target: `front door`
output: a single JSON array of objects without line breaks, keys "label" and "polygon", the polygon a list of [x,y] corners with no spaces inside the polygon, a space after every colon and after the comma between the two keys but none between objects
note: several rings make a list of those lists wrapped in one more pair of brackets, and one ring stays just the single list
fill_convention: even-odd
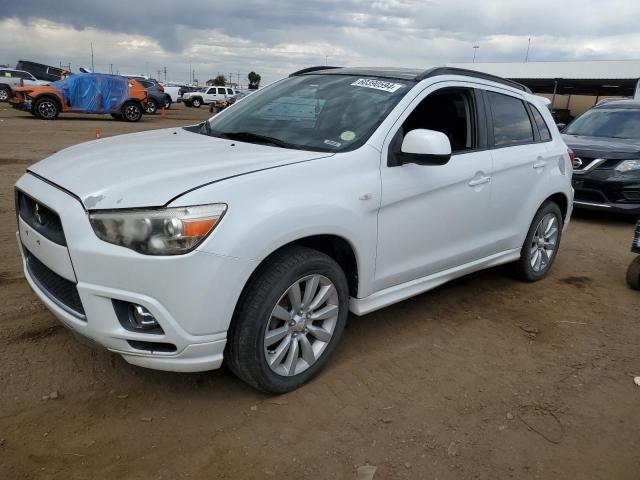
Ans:
[{"label": "front door", "polygon": [[[486,135],[483,103],[478,101],[477,91],[467,84],[455,82],[439,88],[431,87],[421,94],[399,120],[385,143],[381,168],[382,194],[379,221],[375,289],[379,290],[459,266],[487,256],[491,249],[486,224],[488,206],[490,201],[492,160],[490,151],[486,149]],[[452,145],[453,154],[447,165],[427,166],[408,163],[393,167],[393,152],[400,148],[404,134],[418,127],[441,131],[448,136]]]}]

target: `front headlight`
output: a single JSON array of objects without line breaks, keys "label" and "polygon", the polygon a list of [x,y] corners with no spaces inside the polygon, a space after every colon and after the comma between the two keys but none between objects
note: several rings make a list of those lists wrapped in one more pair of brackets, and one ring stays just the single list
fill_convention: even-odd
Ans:
[{"label": "front headlight", "polygon": [[89,219],[94,231],[99,238],[107,242],[128,248],[147,255],[173,255],[187,253],[196,247],[216,226],[226,211],[227,204],[213,204],[207,205],[147,210],[122,210],[98,211],[90,213]]},{"label": "front headlight", "polygon": [[615,170],[622,173],[635,170],[640,170],[640,160],[626,160],[618,164],[615,168]]}]

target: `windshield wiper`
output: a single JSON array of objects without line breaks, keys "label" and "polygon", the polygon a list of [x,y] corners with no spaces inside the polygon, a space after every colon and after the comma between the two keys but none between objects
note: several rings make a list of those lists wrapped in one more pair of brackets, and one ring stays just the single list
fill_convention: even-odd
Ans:
[{"label": "windshield wiper", "polygon": [[215,132],[224,138],[241,141],[246,141],[250,143],[256,143],[269,144],[284,148],[295,149],[300,149],[301,147],[281,140],[279,139],[251,132],[242,131],[238,132]]}]

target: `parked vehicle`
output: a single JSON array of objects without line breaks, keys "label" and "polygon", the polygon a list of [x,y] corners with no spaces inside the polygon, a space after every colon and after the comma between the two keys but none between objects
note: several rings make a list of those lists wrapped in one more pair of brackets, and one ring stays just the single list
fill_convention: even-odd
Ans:
[{"label": "parked vehicle", "polygon": [[[635,257],[635,258],[628,267],[626,277],[627,282],[630,287],[637,290],[640,290],[640,255]],[[640,220],[636,224],[633,241],[632,242],[631,251],[637,254],[640,254]]]},{"label": "parked vehicle", "polygon": [[13,107],[17,109],[28,111],[38,118],[45,120],[54,120],[61,112],[82,113],[111,114],[113,118],[132,122],[139,121],[147,102],[147,92],[137,81],[116,75],[98,74],[77,74],[45,86],[16,87],[13,91],[13,96],[10,100]]},{"label": "parked vehicle", "polygon": [[37,80],[33,75],[28,72],[6,68],[0,68],[0,102],[7,102],[12,95],[12,88],[21,86],[40,85],[47,85],[49,82]]},{"label": "parked vehicle", "polygon": [[284,392],[299,387],[321,371],[337,347],[349,312],[362,315],[410,297],[471,272],[507,262],[523,281],[544,279],[554,262],[572,207],[571,166],[567,149],[546,107],[522,85],[495,76],[453,68],[438,68],[425,71],[319,67],[302,70],[253,94],[202,124],[112,137],[72,147],[31,166],[16,185],[19,216],[19,241],[28,282],[47,307],[67,326],[138,365],[165,370],[198,371],[218,368],[224,360],[240,378],[267,392]]},{"label": "parked vehicle", "polygon": [[[135,78],[135,80],[147,90],[148,95],[148,99],[145,110],[145,114],[154,114],[161,108],[170,109],[172,102],[171,97],[165,93],[165,89],[160,83],[153,79],[143,79]],[[128,78],[133,79],[133,76]]]},{"label": "parked vehicle", "polygon": [[21,60],[16,63],[16,69],[29,72],[30,73],[39,80],[49,82],[54,82],[65,78],[70,75],[70,71],[66,69],[51,66],[35,62]]},{"label": "parked vehicle", "polygon": [[575,194],[574,204],[578,207],[587,209],[640,215],[640,100],[616,100],[595,106],[576,119],[562,131],[564,140],[575,153],[573,183]]},{"label": "parked vehicle", "polygon": [[206,105],[221,101],[227,102],[231,97],[235,97],[235,89],[228,87],[219,87],[204,87],[198,91],[184,93],[182,97],[184,105],[191,107],[199,108],[203,105]]},{"label": "parked vehicle", "polygon": [[179,94],[180,90],[181,87],[174,85],[168,85],[163,83],[159,84],[162,85],[164,89],[165,94],[168,95],[171,103],[170,103],[168,108],[170,108],[172,102],[173,103],[179,102],[181,101],[180,92]]}]

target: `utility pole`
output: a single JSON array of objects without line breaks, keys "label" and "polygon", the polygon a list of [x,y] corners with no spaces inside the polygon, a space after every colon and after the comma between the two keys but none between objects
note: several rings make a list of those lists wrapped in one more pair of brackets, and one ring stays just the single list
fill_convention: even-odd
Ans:
[{"label": "utility pole", "polygon": [[158,80],[161,79],[161,71],[159,68],[157,71],[157,78]]},{"label": "utility pole", "polygon": [[531,37],[529,37],[528,40],[528,45],[525,58],[525,63],[527,63],[529,59],[530,48],[531,44]]},{"label": "utility pole", "polygon": [[164,66],[164,80],[166,83],[167,79],[167,68],[168,67]]},{"label": "utility pole", "polygon": [[113,65],[111,62],[110,67],[110,73],[113,74]]},{"label": "utility pole", "polygon": [[91,57],[92,73],[95,73],[94,60],[94,53],[93,48],[93,44],[92,42],[90,43],[91,49]]},{"label": "utility pole", "polygon": [[328,65],[328,55],[325,55],[325,65]]},{"label": "utility pole", "polygon": [[240,88],[240,72],[237,72],[237,88]]},{"label": "utility pole", "polygon": [[474,45],[473,47],[474,51],[473,58],[473,62],[474,64],[476,60],[477,50],[480,48],[479,45]]}]

